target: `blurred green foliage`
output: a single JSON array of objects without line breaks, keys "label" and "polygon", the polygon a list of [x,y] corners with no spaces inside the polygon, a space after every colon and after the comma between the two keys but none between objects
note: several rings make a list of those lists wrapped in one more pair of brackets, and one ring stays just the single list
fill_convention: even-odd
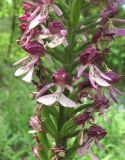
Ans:
[{"label": "blurred green foliage", "polygon": [[[25,54],[20,48],[20,47],[16,45],[16,39],[20,37],[20,33],[16,26],[15,33],[13,39],[11,48],[11,52],[8,52],[8,47],[10,44],[10,40],[12,29],[12,20],[13,16],[17,16],[22,11],[20,7],[22,0],[15,1],[9,0],[1,1],[0,2],[0,125],[1,129],[0,134],[0,160],[32,160],[34,159],[31,152],[33,143],[31,137],[28,133],[29,128],[28,125],[28,121],[33,112],[34,108],[34,102],[31,98],[29,93],[34,89],[33,87],[26,84],[17,78],[14,77],[14,69],[12,65],[13,63]],[[100,118],[98,118],[99,123],[105,128],[107,129],[108,133],[106,137],[102,142],[105,147],[105,152],[103,151],[98,152],[95,147],[95,152],[99,156],[101,160],[125,160],[125,156],[124,152],[125,148],[125,113],[124,104],[125,102],[124,97],[122,97],[118,106],[113,104],[108,114],[109,119],[111,124],[107,124]],[[110,67],[124,75],[125,65],[125,38],[118,38],[117,40],[112,42],[111,46],[112,46],[111,52],[107,61]],[[13,2],[16,2],[16,11],[14,11]],[[124,10],[120,16],[124,18],[125,16],[125,12]],[[123,80],[119,88],[123,88]],[[82,160],[87,160],[90,158],[86,157]],[[77,157],[73,160],[78,160],[79,158]],[[18,21],[14,22],[17,26]],[[125,28],[125,24],[123,27]]]}]

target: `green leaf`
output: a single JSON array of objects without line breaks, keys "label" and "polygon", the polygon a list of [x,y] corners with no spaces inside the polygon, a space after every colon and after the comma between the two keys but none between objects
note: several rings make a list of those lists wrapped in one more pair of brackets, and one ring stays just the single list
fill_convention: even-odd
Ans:
[{"label": "green leaf", "polygon": [[58,116],[58,112],[55,106],[50,107],[46,108],[46,109],[49,113],[50,114],[55,117],[57,118]]},{"label": "green leaf", "polygon": [[40,140],[41,146],[42,144],[43,149],[40,153],[40,156],[42,160],[46,159],[47,160],[48,160],[48,153],[47,153],[50,148],[51,148],[49,143],[48,140],[46,133],[42,132],[44,133],[38,133],[38,136]]},{"label": "green leaf", "polygon": [[80,17],[81,1],[82,0],[73,0],[71,7],[71,23],[74,27],[75,26],[78,24]]},{"label": "green leaf", "polygon": [[88,108],[93,104],[90,103],[88,104],[82,104],[77,108],[73,110],[70,112],[68,112],[70,113],[65,116],[69,117],[67,116],[72,116],[79,112],[84,110],[84,109]]},{"label": "green leaf", "polygon": [[75,155],[76,155],[76,151],[79,146],[78,145],[77,139],[76,139],[73,144],[72,146],[74,147],[72,147],[67,150],[66,159],[66,160],[70,160],[74,159]]},{"label": "green leaf", "polygon": [[66,137],[70,135],[71,134],[72,134],[77,131],[79,127],[77,127],[79,126],[75,124],[73,120],[69,120],[65,122],[61,130],[61,131],[60,135],[61,133],[61,137],[65,137],[66,135]]},{"label": "green leaf", "polygon": [[46,108],[43,108],[42,115],[43,119],[44,117],[44,122],[45,128],[51,135],[52,137],[56,139],[58,136],[58,132],[56,127],[53,122],[52,118],[51,118],[49,113],[47,109],[46,111]]}]

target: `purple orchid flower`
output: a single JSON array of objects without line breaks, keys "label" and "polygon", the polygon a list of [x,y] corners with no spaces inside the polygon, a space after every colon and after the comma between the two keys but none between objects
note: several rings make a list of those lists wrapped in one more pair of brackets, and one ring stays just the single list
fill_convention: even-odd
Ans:
[{"label": "purple orchid flower", "polygon": [[[41,56],[44,56],[45,52],[45,50],[43,46],[39,43],[36,41],[35,41],[28,43],[29,44],[23,46],[23,49],[29,53],[30,55],[23,58],[16,62],[14,65],[17,65],[21,63],[24,63],[24,65],[23,65],[18,69],[16,70],[15,75],[16,76],[20,76],[26,74],[25,78],[24,76],[23,79],[24,81],[28,82],[28,83],[32,81],[32,78],[34,70],[35,65],[39,62]],[[27,60],[29,61],[27,64]]]},{"label": "purple orchid flower", "polygon": [[83,156],[88,153],[90,156],[92,160],[98,160],[98,158],[93,154],[92,149],[93,145],[96,144],[99,149],[102,149],[102,147],[99,142],[99,140],[103,138],[107,133],[108,132],[104,131],[106,130],[97,125],[94,125],[90,127],[87,132],[87,136],[86,140],[83,145],[83,146],[77,149],[77,153],[81,156]]},{"label": "purple orchid flower", "polygon": [[92,85],[96,90],[98,87],[97,85],[105,87],[107,87],[111,85],[107,82],[111,80],[111,78],[109,77],[98,68],[96,64],[100,63],[101,53],[99,53],[95,47],[91,46],[84,50],[85,51],[81,54],[80,58],[80,62],[83,64],[79,67],[77,76],[78,78],[84,73],[85,69],[89,68],[89,79]]},{"label": "purple orchid flower", "polygon": [[38,36],[38,41],[43,44],[44,44],[43,40],[46,39],[48,39],[49,37],[50,41],[51,42],[48,42],[44,45],[50,47],[50,48],[54,48],[58,46],[59,45],[63,44],[64,47],[67,47],[68,45],[68,43],[66,39],[67,34],[67,30],[65,30],[63,25],[62,23],[58,21],[53,21],[55,22],[49,23],[48,28],[47,30],[44,26],[42,26],[43,30],[43,33]]},{"label": "purple orchid flower", "polygon": [[[77,105],[76,103],[67,97],[63,94],[65,88],[67,88],[70,92],[71,93],[73,92],[73,88],[71,86],[67,85],[67,81],[69,80],[69,75],[65,70],[61,69],[59,70],[57,70],[53,75],[53,83],[48,84],[39,91],[36,96],[37,100],[37,102],[41,103],[47,106],[51,106],[52,105],[56,102],[60,103],[62,106],[67,107],[76,107]],[[57,89],[55,93],[43,96],[40,96],[44,93],[51,87],[56,85]]]}]

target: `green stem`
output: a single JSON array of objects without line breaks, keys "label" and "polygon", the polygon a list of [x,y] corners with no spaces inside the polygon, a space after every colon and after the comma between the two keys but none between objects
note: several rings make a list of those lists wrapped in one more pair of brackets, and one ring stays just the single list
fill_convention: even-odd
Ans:
[{"label": "green stem", "polygon": [[58,137],[56,143],[56,144],[58,147],[62,146],[66,145],[65,144],[62,138],[61,137],[60,133],[64,122],[64,107],[60,106],[59,107],[59,115],[57,125],[58,133]]}]

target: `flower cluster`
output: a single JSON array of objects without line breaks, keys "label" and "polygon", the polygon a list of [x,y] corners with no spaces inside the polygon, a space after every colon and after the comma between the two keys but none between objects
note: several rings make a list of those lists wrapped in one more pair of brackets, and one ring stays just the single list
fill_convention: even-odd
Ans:
[{"label": "flower cluster", "polygon": [[41,0],[34,2],[30,2],[24,1],[23,4],[24,14],[18,18],[21,22],[20,26],[18,27],[22,30],[23,34],[20,40],[17,41],[18,43],[23,49],[25,51],[28,53],[28,56],[24,57],[14,64],[15,65],[22,63],[22,66],[16,71],[15,76],[20,76],[24,74],[26,74],[26,76],[22,79],[27,82],[31,82],[34,69],[35,66],[40,63],[40,58],[46,56],[47,54],[46,49],[47,47],[52,48],[54,48],[62,44],[66,47],[68,44],[67,39],[66,41],[67,32],[64,28],[64,26],[60,21],[54,20],[48,23],[49,15],[50,12],[55,12],[58,16],[62,16],[62,11],[55,5],[54,0]]},{"label": "flower cluster", "polygon": [[[95,123],[95,114],[98,113],[101,117],[102,115],[107,123],[106,111],[107,112],[110,106],[110,97],[114,102],[118,103],[116,95],[121,93],[114,85],[121,79],[121,75],[119,75],[107,67],[105,60],[110,53],[109,43],[117,36],[125,35],[125,29],[120,29],[114,26],[114,22],[124,22],[124,20],[114,18],[118,13],[118,4],[122,4],[122,0],[107,0],[107,6],[103,8],[97,21],[98,23],[96,33],[92,37],[90,41],[83,50],[83,45],[79,48],[79,39],[76,30],[82,30],[81,22],[76,25],[77,19],[75,16],[81,15],[74,14],[76,8],[76,12],[80,12],[80,6],[83,7],[80,0],[75,6],[76,0],[73,0],[73,4],[69,7],[67,2],[56,3],[56,0],[35,0],[33,1],[24,1],[23,4],[24,14],[18,18],[22,22],[19,26],[22,32],[22,37],[17,42],[28,55],[15,63],[14,65],[22,65],[15,71],[15,76],[21,76],[25,74],[23,80],[27,82],[31,82],[36,86],[37,91],[33,93],[33,97],[38,105],[35,116],[31,117],[29,122],[32,129],[29,133],[32,133],[36,144],[32,149],[35,157],[39,159],[54,160],[65,157],[69,154],[67,149],[66,144],[69,139],[68,136],[72,138],[75,134],[75,138],[78,139],[77,147],[75,150],[80,156],[84,156],[87,152],[93,160],[99,159],[92,153],[92,148],[94,144],[101,150],[100,140],[108,133],[103,128]],[[49,145],[47,139],[49,133],[55,140]],[[71,125],[71,118],[76,128],[69,134],[69,132]],[[85,0],[94,5],[100,3],[98,0]],[[88,42],[89,37],[85,36],[83,32],[80,32]],[[90,104],[85,108],[85,102]],[[67,133],[63,133],[62,131],[68,129]],[[75,129],[79,129],[77,131],[77,137],[76,135]],[[70,13],[67,17],[66,13]],[[88,34],[86,30],[86,36]],[[82,110],[80,106],[83,106]]]}]

